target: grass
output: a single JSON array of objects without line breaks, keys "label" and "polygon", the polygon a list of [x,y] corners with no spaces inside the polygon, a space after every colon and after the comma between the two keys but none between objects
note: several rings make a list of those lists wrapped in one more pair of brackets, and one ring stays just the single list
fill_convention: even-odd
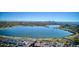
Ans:
[{"label": "grass", "polygon": [[65,37],[77,43],[79,43],[79,38],[75,37],[79,35],[77,32],[76,34],[75,34],[71,36]]},{"label": "grass", "polygon": [[3,30],[7,28],[5,28],[0,28],[0,30]]}]

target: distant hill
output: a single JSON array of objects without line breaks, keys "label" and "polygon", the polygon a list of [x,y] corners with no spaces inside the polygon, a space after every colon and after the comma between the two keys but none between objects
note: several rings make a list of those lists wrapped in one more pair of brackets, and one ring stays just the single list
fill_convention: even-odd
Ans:
[{"label": "distant hill", "polygon": [[55,22],[55,24],[62,25],[67,25],[65,24],[70,25],[79,25],[79,22]]},{"label": "distant hill", "polygon": [[33,25],[39,26],[52,25],[79,25],[79,22],[61,22],[49,21],[34,21],[36,22],[32,21],[34,22],[30,21],[24,21],[26,22],[22,21],[0,21],[0,26],[9,26],[22,25],[28,25],[26,26]]}]

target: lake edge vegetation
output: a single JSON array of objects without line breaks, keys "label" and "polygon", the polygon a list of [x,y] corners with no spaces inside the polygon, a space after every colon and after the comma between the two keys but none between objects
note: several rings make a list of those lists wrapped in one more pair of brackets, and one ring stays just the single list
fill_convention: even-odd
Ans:
[{"label": "lake edge vegetation", "polygon": [[[61,39],[59,38],[59,39],[58,38],[52,38],[51,40],[44,40],[42,39],[42,40],[37,40],[42,42],[47,42],[48,41],[48,42],[50,41],[50,42],[62,42],[62,39],[64,44],[69,44],[70,42],[64,40],[63,39],[67,39],[70,40],[76,43],[79,44],[79,25],[67,25],[67,24],[66,25],[60,25],[60,27],[57,28],[74,33],[73,35],[68,36]],[[41,23],[33,23],[32,24],[30,22],[26,24],[25,22],[24,23],[21,23],[22,22],[18,23],[18,22],[13,22],[13,23],[12,22],[0,22],[0,30],[6,29],[6,28],[13,27],[13,26],[20,26],[21,25],[21,26],[46,26],[48,24],[50,25],[50,22],[49,23],[47,22],[47,23],[43,24],[44,22],[42,24]],[[3,36],[0,36],[0,39],[2,39],[2,37],[4,38]],[[52,39],[55,39],[56,41],[53,41]],[[54,25],[59,25],[54,23]],[[37,41],[36,39],[35,41]],[[14,38],[14,37],[13,37]],[[8,38],[9,39],[9,38]],[[57,40],[56,39],[57,39]]]}]

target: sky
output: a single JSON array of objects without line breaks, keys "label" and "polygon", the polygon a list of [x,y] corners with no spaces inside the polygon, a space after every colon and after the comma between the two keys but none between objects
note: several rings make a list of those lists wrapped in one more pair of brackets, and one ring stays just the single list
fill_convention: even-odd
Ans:
[{"label": "sky", "polygon": [[63,22],[79,22],[79,12],[0,12],[0,21],[50,21]]}]

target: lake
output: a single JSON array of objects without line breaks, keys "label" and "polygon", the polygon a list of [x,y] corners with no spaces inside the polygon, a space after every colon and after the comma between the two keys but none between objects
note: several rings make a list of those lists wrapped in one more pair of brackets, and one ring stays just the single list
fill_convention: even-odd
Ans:
[{"label": "lake", "polygon": [[47,27],[43,26],[14,26],[16,27],[12,27],[2,30],[0,30],[0,35],[11,36],[23,37],[27,37],[38,38],[60,38],[70,35],[74,34],[73,33],[66,31],[55,28],[55,25],[54,27],[52,26],[45,26]]}]

